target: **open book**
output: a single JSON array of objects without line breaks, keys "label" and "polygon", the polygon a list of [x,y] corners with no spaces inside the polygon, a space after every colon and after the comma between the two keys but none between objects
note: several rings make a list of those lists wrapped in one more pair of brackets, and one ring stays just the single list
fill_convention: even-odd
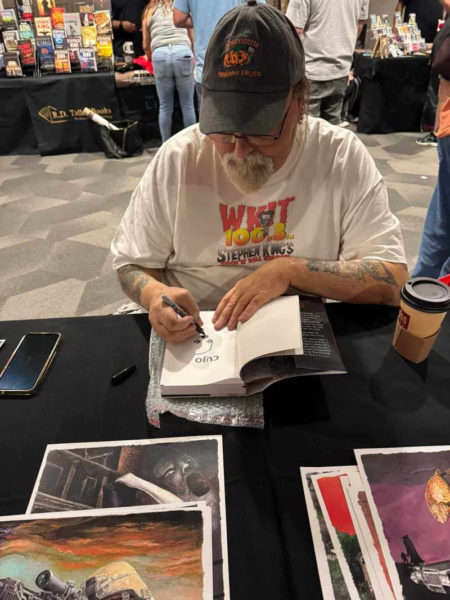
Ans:
[{"label": "open book", "polygon": [[264,389],[274,382],[281,379],[320,372],[345,372],[324,308],[320,298],[302,298],[300,303],[299,296],[284,296],[270,302],[261,308],[245,323],[239,324],[237,330],[231,331],[227,329],[216,331],[212,323],[213,311],[202,311],[203,328],[207,336],[194,338],[181,344],[167,344],[161,378],[161,394],[167,396],[214,396],[249,395]]}]

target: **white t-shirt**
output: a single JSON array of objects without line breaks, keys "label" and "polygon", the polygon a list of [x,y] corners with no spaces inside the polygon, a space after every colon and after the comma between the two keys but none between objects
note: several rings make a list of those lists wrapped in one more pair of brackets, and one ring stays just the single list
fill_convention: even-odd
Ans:
[{"label": "white t-shirt", "polygon": [[291,0],[288,7],[286,14],[295,27],[304,29],[302,40],[305,52],[306,72],[308,79],[315,81],[328,81],[348,76],[351,66],[357,36],[358,20],[367,20],[369,0]]},{"label": "white t-shirt", "polygon": [[[148,268],[165,269],[164,282],[188,289],[204,309],[215,307],[225,292],[244,276],[267,261],[288,256],[329,260],[367,258],[406,263],[399,222],[389,210],[386,187],[368,151],[353,133],[331,125],[323,120],[309,117],[309,132],[302,143],[296,141],[286,162],[257,193],[243,197],[231,184],[223,169],[221,159],[210,139],[201,134],[197,125],[184,129],[165,143],[156,154],[135,191],[112,243],[115,270],[127,264],[137,264]],[[300,140],[303,127],[298,132]]]}]

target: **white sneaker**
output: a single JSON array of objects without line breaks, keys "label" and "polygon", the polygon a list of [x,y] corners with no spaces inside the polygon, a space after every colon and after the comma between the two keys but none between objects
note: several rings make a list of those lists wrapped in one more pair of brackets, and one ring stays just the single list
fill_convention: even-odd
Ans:
[{"label": "white sneaker", "polygon": [[350,121],[343,120],[345,121],[341,121],[338,125],[340,127],[344,128],[348,127],[350,123],[348,122]]}]

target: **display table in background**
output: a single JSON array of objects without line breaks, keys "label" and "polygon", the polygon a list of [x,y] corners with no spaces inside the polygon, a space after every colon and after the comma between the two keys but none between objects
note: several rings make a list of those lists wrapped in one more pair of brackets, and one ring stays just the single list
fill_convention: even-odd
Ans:
[{"label": "display table in background", "polygon": [[420,131],[421,116],[425,101],[430,74],[429,56],[418,55],[395,58],[373,58],[369,55],[360,53],[354,53],[354,65],[355,73],[361,80],[361,89],[359,119],[357,131],[361,133],[387,133],[407,131]]},{"label": "display table in background", "polygon": [[109,119],[117,120],[121,118],[113,73],[109,72],[97,73],[76,73],[69,75],[51,75],[39,78],[0,79],[0,154],[17,153],[33,153],[38,152],[42,155],[101,151],[95,128],[82,114],[83,107],[87,106]]},{"label": "display table in background", "polygon": [[[136,85],[132,79],[133,72],[123,74],[105,72],[101,73],[76,73],[69,75],[50,75],[39,78],[0,78],[0,154],[28,154],[39,153],[43,155],[85,152],[99,152],[103,151],[96,127],[80,113],[86,105],[110,120],[137,120],[144,146],[159,146],[161,142],[158,120],[159,102],[153,77],[146,85]],[[173,134],[184,127],[177,94],[175,91],[173,121]]]},{"label": "display table in background", "polygon": [[[154,81],[154,77],[148,77],[148,82],[145,84],[137,85],[133,80],[133,72],[126,73],[115,73],[116,88],[120,109],[122,119],[133,120],[138,122],[139,132],[145,146],[157,146],[161,145],[161,141],[158,118],[159,110],[159,101]],[[175,133],[183,128],[183,121],[177,93],[175,89],[174,98],[174,107],[172,123],[172,133]],[[194,103],[196,99],[194,94]]]},{"label": "display table in background", "polygon": [[[232,600],[318,600],[322,598],[298,466],[323,466],[355,464],[353,448],[389,447],[448,444],[450,348],[450,318],[446,320],[429,359],[420,365],[410,364],[391,348],[397,309],[387,307],[329,304],[327,310],[348,375],[311,376],[283,381],[270,387],[265,393],[265,431],[203,425],[167,415],[163,417],[161,431],[146,424],[145,401],[148,379],[148,344],[149,328],[147,315],[133,315],[5,322],[0,323],[0,336],[8,341],[0,352],[0,369],[22,335],[29,331],[60,331],[63,343],[37,396],[26,399],[1,399],[0,404],[0,515],[22,513],[26,508],[47,444],[214,434],[223,434],[225,485],[231,596]],[[111,375],[131,365],[136,365],[136,372],[119,386],[111,387]]]}]

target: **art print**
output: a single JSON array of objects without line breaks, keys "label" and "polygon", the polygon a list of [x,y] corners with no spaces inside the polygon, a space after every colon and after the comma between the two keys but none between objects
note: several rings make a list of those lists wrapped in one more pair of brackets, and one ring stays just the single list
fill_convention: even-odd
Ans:
[{"label": "art print", "polygon": [[355,472],[341,478],[341,482],[345,493],[348,506],[361,548],[364,562],[362,567],[367,570],[369,579],[376,599],[387,600],[395,600],[385,560],[381,550],[379,539],[376,533],[373,520],[359,473]]},{"label": "art print", "polygon": [[301,467],[300,469],[313,542],[316,558],[323,597],[332,600],[349,600],[349,595],[329,532],[311,479],[313,475],[324,473],[332,473],[335,467]]},{"label": "art print", "polygon": [[375,449],[355,450],[361,474],[397,598],[408,600],[424,600],[441,597],[450,593],[450,453],[450,447],[428,447]]},{"label": "art print", "polygon": [[146,440],[48,445],[46,450],[27,511],[31,513],[157,504],[162,505],[181,504],[185,502],[205,502],[212,510],[212,525],[214,572],[214,596],[229,598],[228,567],[222,442],[221,436],[200,436],[196,437],[170,438]]},{"label": "art print", "polygon": [[357,536],[354,524],[347,503],[341,479],[350,472],[355,471],[356,467],[342,467],[338,473],[318,475],[312,476],[312,481],[329,531],[351,600],[375,600],[372,585],[367,571],[364,567],[362,551]]},{"label": "art print", "polygon": [[0,597],[11,600],[30,599],[39,600],[174,600],[212,600],[211,510],[203,503],[197,506],[163,509],[159,507],[142,507],[58,513],[43,515],[4,517],[0,518]]}]

